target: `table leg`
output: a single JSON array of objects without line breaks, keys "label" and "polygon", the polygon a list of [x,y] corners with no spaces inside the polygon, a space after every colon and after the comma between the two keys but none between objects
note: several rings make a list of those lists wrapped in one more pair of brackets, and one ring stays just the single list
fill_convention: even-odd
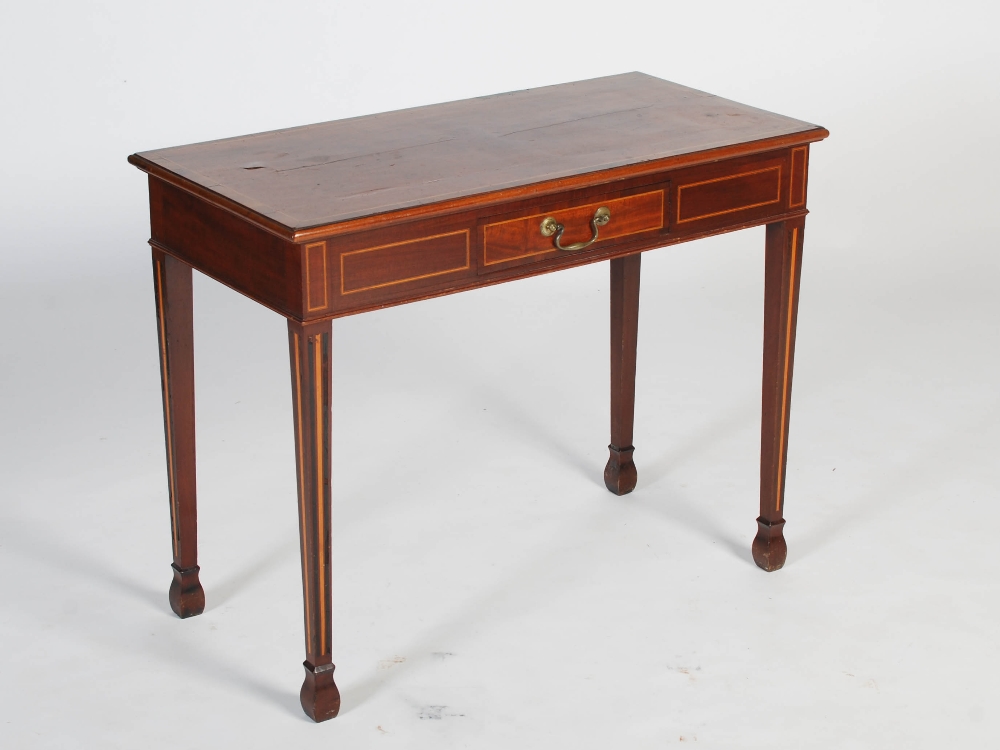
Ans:
[{"label": "table leg", "polygon": [[610,331],[611,353],[611,442],[609,446],[610,456],[604,471],[605,484],[610,491],[618,495],[628,494],[636,487],[637,473],[633,460],[633,430],[635,394],[636,357],[641,253],[610,260],[610,283],[611,319]]},{"label": "table leg", "polygon": [[186,264],[155,249],[152,253],[163,403],[173,560],[173,581],[168,592],[171,609],[182,619],[203,613],[205,603],[205,594],[199,580],[199,567],[197,563],[197,530],[195,452],[195,411],[193,342],[192,268]]},{"label": "table leg", "polygon": [[305,713],[317,722],[337,717],[340,706],[340,695],[333,678],[331,639],[331,502],[331,321],[303,324],[290,320],[288,324],[298,485],[298,495],[306,654],[304,682],[300,692],[300,700]]},{"label": "table leg", "polygon": [[784,521],[783,514],[794,348],[805,217],[767,225],[766,232],[763,375],[762,404],[760,515],[758,519],[758,531],[752,545],[753,559],[759,567],[770,572],[783,567],[788,549],[783,534]]}]

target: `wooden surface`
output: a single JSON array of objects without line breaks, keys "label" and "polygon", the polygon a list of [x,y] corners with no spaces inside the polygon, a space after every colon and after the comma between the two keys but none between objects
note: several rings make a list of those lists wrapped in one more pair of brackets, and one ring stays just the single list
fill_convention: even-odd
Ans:
[{"label": "wooden surface", "polygon": [[[152,174],[190,189],[291,239],[302,240],[296,231],[451,201],[458,208],[499,193],[508,199],[523,193],[522,189],[616,168],[649,165],[657,170],[695,154],[730,156],[821,139],[828,134],[822,128],[639,73],[626,74],[342,120],[136,154],[129,160]],[[587,185],[587,179],[571,181],[562,186]]]}]

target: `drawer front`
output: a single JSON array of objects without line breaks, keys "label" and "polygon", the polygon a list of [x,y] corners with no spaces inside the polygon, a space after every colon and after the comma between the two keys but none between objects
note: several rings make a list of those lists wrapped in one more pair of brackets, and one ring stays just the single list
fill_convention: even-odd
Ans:
[{"label": "drawer front", "polygon": [[554,246],[554,237],[544,235],[541,228],[544,220],[550,217],[566,228],[559,240],[562,246],[586,242],[592,238],[591,221],[599,208],[608,208],[611,219],[604,225],[598,227],[598,238],[583,251],[600,248],[617,240],[645,232],[661,230],[664,224],[665,189],[657,189],[623,197],[589,201],[583,204],[555,210],[535,213],[527,216],[487,223],[483,228],[482,273],[526,262],[533,262],[560,255],[572,255],[573,251],[561,251]]},{"label": "drawer front", "polygon": [[415,239],[345,252],[340,255],[340,269],[341,295],[347,295],[400,285],[463,271],[470,269],[470,232],[466,229]]},{"label": "drawer front", "polygon": [[754,221],[760,217],[777,214],[788,209],[788,159],[783,155],[755,161],[743,160],[736,163],[721,163],[678,173],[674,181],[676,186],[672,204],[672,230],[677,233],[697,232],[747,221]]},{"label": "drawer front", "polygon": [[448,219],[417,222],[307,243],[302,246],[302,279],[305,314],[308,319],[316,319],[435,294],[462,284],[463,279],[476,277],[474,250],[474,216],[468,214]]}]

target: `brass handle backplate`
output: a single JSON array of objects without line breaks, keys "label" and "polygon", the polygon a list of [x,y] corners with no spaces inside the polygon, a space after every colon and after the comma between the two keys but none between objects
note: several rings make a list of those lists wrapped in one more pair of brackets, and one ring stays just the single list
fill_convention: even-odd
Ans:
[{"label": "brass handle backplate", "polygon": [[606,225],[611,220],[610,210],[606,207],[600,207],[596,211],[590,223],[593,233],[590,240],[565,246],[560,245],[560,240],[565,228],[562,224],[558,223],[554,217],[548,217],[543,220],[540,227],[541,234],[546,237],[554,236],[553,241],[554,247],[559,250],[573,252],[585,249],[598,239],[599,227]]}]

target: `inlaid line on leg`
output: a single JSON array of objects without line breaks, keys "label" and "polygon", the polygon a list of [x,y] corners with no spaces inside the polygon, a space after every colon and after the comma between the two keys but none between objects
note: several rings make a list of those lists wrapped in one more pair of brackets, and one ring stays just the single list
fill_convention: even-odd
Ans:
[{"label": "inlaid line on leg", "polygon": [[[325,458],[324,448],[325,444],[324,434],[326,426],[323,411],[322,389],[318,387],[315,391],[316,493],[316,505],[318,520],[316,525],[317,535],[317,577],[319,592],[320,638],[319,653],[327,653],[326,634],[327,630],[326,621],[327,614],[325,604],[327,597],[325,582],[326,575],[325,554],[326,541],[324,512],[325,500],[324,490]],[[322,335],[316,335],[313,340],[314,378],[316,383],[323,382],[322,359]]]},{"label": "inlaid line on leg", "polygon": [[[179,547],[177,523],[178,514],[176,506],[177,498],[173,449],[173,435],[171,409],[164,406],[164,419],[166,443],[169,503],[171,530],[172,553],[175,558],[179,556]],[[158,330],[162,385],[166,402],[170,402],[170,380],[169,376],[165,324],[163,276],[163,259],[154,257],[154,266],[156,277],[156,293],[158,312],[157,326]]]},{"label": "inlaid line on leg", "polygon": [[798,228],[793,226],[791,240],[789,281],[788,282],[788,304],[786,313],[784,359],[782,386],[779,448],[779,468],[775,501],[775,510],[780,513],[781,509],[786,459],[786,450],[787,438],[786,433],[788,417],[790,365],[791,361],[793,321],[795,296]]},{"label": "inlaid line on leg", "polygon": [[309,591],[311,576],[309,561],[309,539],[306,529],[306,510],[305,505],[306,489],[303,485],[304,479],[304,470],[302,453],[303,445],[302,373],[300,340],[298,332],[293,332],[292,360],[294,373],[293,386],[295,399],[296,415],[295,425],[297,442],[297,482],[299,506],[300,532],[300,551],[303,582],[306,648],[309,652],[315,650],[311,628],[310,595]]}]

